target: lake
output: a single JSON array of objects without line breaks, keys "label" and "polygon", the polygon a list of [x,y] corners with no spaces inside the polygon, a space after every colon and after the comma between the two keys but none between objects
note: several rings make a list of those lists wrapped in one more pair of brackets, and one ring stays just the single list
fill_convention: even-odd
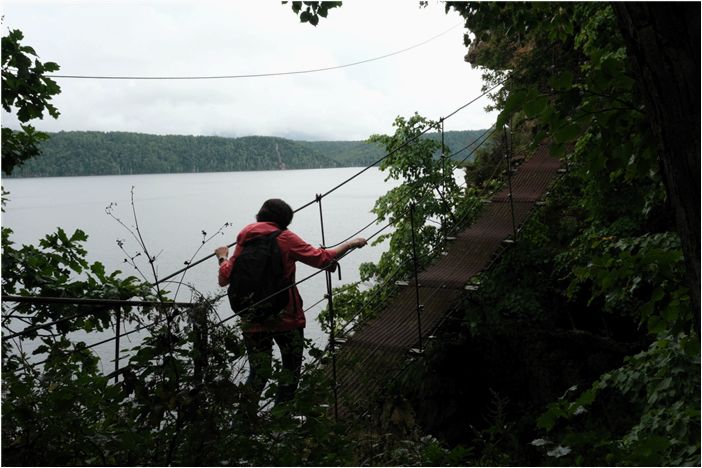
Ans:
[{"label": "lake", "polygon": [[[150,253],[157,256],[156,267],[159,278],[163,278],[183,267],[199,249],[195,261],[211,253],[216,246],[233,243],[240,228],[251,222],[262,203],[269,198],[284,198],[294,210],[315,199],[316,193],[324,193],[358,172],[360,168],[211,173],[10,179],[3,179],[2,185],[10,194],[1,225],[12,228],[14,244],[36,244],[39,239],[61,227],[70,235],[75,229],[82,229],[90,236],[86,244],[88,261],[101,261],[109,272],[119,269],[126,275],[140,276],[135,269],[124,261],[126,254],[118,246],[117,239],[122,241],[127,254],[135,255],[140,249],[132,234],[106,213],[106,207],[114,202],[112,213],[132,230],[135,224],[132,212],[131,194],[133,189],[134,206],[141,234]],[[396,181],[384,182],[385,174],[373,167],[322,200],[326,245],[332,245],[350,236],[376,218],[370,211],[376,199],[396,185]],[[319,208],[315,203],[296,214],[289,228],[312,245],[322,245]],[[217,285],[217,260],[212,258],[188,271],[183,280],[203,294],[227,292]],[[334,286],[359,280],[358,267],[363,262],[378,260],[385,246],[369,246],[350,253],[342,262],[342,282],[333,274]],[[320,274],[299,286],[306,308],[322,299],[326,291],[324,275]],[[323,347],[327,340],[315,318],[326,304],[322,303],[307,312],[306,336]],[[217,232],[226,222],[232,225],[203,246],[203,230],[209,236]],[[301,279],[317,270],[298,263],[297,280]],[[113,344],[97,349],[103,360],[112,360]],[[217,308],[221,318],[231,316],[226,297]],[[142,255],[139,268],[150,282],[154,279]],[[176,301],[191,301],[191,295],[187,288],[180,288]],[[367,237],[378,230],[375,224],[359,235]],[[99,340],[96,335],[83,338],[88,345]],[[174,293],[175,286],[167,288]]]}]

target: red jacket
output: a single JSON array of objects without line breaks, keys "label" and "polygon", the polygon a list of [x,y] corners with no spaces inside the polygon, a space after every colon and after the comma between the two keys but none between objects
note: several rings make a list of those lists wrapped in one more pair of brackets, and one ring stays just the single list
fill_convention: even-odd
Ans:
[{"label": "red jacket", "polygon": [[[321,268],[329,266],[335,258],[335,251],[313,247],[294,233],[288,230],[283,230],[277,238],[282,258],[284,275],[286,280],[295,283],[296,261],[300,261],[312,267]],[[242,322],[242,329],[247,332],[284,331],[305,327],[306,321],[303,309],[303,301],[295,285],[289,291],[290,299],[286,309],[278,320],[264,324]],[[237,243],[232,256],[220,265],[218,279],[219,285],[223,287],[228,285],[232,268],[237,257],[248,239],[262,235],[269,234],[279,229],[276,224],[268,222],[257,222],[248,225],[241,230],[237,237]]]}]

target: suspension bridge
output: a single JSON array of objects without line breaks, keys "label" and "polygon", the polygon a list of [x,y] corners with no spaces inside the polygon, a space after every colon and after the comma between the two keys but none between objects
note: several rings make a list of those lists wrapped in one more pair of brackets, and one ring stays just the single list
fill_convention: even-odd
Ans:
[{"label": "suspension bridge", "polygon": [[[465,290],[477,287],[470,284],[473,278],[488,267],[504,248],[516,241],[519,229],[543,195],[559,170],[559,160],[550,156],[545,146],[541,146],[514,172],[511,165],[518,159],[507,153],[504,187],[492,195],[474,223],[467,227],[460,220],[445,228],[446,246],[423,271],[419,271],[416,248],[413,255],[414,275],[410,278],[399,279],[393,276],[383,280],[399,287],[399,292],[380,310],[372,314],[375,318],[364,322],[350,321],[343,329],[343,337],[337,337],[337,324],[334,316],[332,274],[322,269],[296,282],[300,284],[319,274],[326,274],[330,337],[327,351],[331,364],[327,368],[334,394],[334,412],[337,417],[363,410],[373,404],[379,391],[412,359],[422,355],[425,343],[456,305]],[[86,349],[115,341],[115,370],[113,374],[117,380],[124,367],[120,367],[120,338],[163,325],[166,320],[162,318],[146,324],[141,324],[130,330],[123,330],[118,306],[148,307],[157,308],[166,307],[185,312],[199,304],[191,303],[154,303],[146,301],[124,301],[111,299],[57,298],[3,295],[3,301],[21,304],[72,304],[87,309],[46,323],[34,323],[20,331],[9,330],[4,324],[3,340],[20,339],[42,329],[49,329],[62,322],[111,309],[115,310],[114,328],[115,336],[81,348]],[[428,127],[359,172],[294,211],[298,212],[316,204],[319,210],[322,241],[326,246],[322,201],[339,188],[351,182],[362,173],[416,141],[435,127]],[[481,95],[458,108],[440,120],[437,130],[442,133],[442,159],[449,160],[461,152],[468,151],[463,161],[472,155],[496,130],[488,130],[479,139],[449,156],[443,152],[443,122],[497,87],[500,83]],[[153,285],[167,281],[213,257],[209,255],[157,281]],[[347,238],[351,239],[382,220],[378,219]],[[366,238],[371,239],[392,226],[388,223]],[[234,314],[214,324],[220,325],[238,316]],[[414,221],[414,214],[410,205],[409,217]],[[33,363],[39,366],[47,361]],[[416,227],[412,226],[413,239]]]},{"label": "suspension bridge", "polygon": [[340,344],[336,359],[336,375],[337,413],[364,412],[375,404],[378,394],[407,363],[424,352],[424,344],[457,304],[465,290],[478,288],[470,281],[489,266],[504,249],[516,240],[518,231],[547,190],[560,168],[559,160],[549,155],[546,146],[542,146],[517,170],[515,178],[490,199],[475,222],[451,236],[447,247],[432,264],[409,281],[400,282],[401,290],[386,308]]}]

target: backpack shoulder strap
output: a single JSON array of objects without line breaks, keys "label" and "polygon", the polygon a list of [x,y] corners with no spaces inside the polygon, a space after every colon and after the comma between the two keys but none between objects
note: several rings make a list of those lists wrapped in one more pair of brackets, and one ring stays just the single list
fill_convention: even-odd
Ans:
[{"label": "backpack shoulder strap", "polygon": [[241,243],[242,247],[244,247],[247,243],[252,242],[257,242],[261,240],[274,239],[278,237],[278,235],[283,231],[281,230],[277,230],[267,234],[262,234],[246,239]]}]

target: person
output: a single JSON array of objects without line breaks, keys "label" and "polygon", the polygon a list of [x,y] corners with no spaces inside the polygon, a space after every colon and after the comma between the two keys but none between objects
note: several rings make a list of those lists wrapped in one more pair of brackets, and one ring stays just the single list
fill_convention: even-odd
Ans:
[{"label": "person", "polygon": [[227,246],[222,246],[215,249],[219,264],[218,282],[221,287],[228,286],[232,269],[238,256],[248,240],[280,230],[277,240],[282,259],[284,279],[293,285],[288,291],[288,304],[278,317],[264,322],[248,322],[242,317],[240,323],[249,365],[249,373],[244,388],[242,407],[248,418],[254,418],[258,409],[258,402],[266,383],[272,374],[272,350],[274,342],[278,345],[281,355],[284,378],[280,379],[275,401],[276,406],[293,398],[298,386],[302,361],[306,320],[303,310],[303,302],[295,283],[296,262],[299,261],[313,267],[334,270],[336,260],[350,249],[364,247],[368,241],[360,237],[345,242],[333,249],[317,248],[309,244],[287,228],[293,218],[293,211],[287,203],[280,199],[270,199],[265,201],[256,216],[256,222],[245,226],[238,234],[236,247],[230,258]]}]

